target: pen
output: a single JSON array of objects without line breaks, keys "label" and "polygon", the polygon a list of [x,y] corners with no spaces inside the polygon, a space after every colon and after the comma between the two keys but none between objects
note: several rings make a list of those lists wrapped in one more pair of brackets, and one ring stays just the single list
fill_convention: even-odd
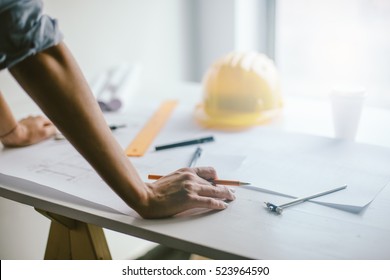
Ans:
[{"label": "pen", "polygon": [[194,167],[197,161],[200,157],[202,152],[202,149],[199,147],[198,146],[193,156],[190,161],[189,166],[190,167]]},{"label": "pen", "polygon": [[212,142],[214,141],[214,137],[212,136],[208,136],[210,137],[207,137],[191,140],[180,142],[164,145],[154,147],[156,151],[173,148],[185,146],[189,145],[193,145],[200,144],[208,142]]},{"label": "pen", "polygon": [[[249,185],[251,184],[247,182],[243,182],[235,180],[230,180],[214,179],[216,180],[212,180],[209,182],[219,185],[223,185],[236,186],[240,186]],[[157,180],[163,177],[162,175],[158,175],[150,174],[149,176],[148,174],[148,179],[153,180]]]},{"label": "pen", "polygon": [[111,131],[121,128],[126,127],[126,124],[122,124],[118,125],[109,125],[110,130],[113,130]]},{"label": "pen", "polygon": [[326,191],[315,194],[308,196],[300,198],[295,199],[287,203],[282,204],[278,206],[274,204],[268,202],[264,202],[267,208],[268,209],[272,212],[277,212],[275,213],[281,214],[283,210],[283,209],[296,204],[301,203],[314,198],[322,196],[338,191],[342,190],[348,187],[346,186],[348,185],[344,185],[340,187],[339,187]]}]

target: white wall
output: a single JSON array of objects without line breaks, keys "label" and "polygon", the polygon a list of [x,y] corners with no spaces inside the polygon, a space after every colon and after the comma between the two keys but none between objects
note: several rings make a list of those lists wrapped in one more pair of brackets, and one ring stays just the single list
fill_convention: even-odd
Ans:
[{"label": "white wall", "polygon": [[[174,0],[93,0],[44,0],[44,9],[46,13],[59,20],[60,27],[65,36],[64,40],[75,56],[85,74],[89,78],[106,69],[121,62],[140,63],[142,67],[142,80],[148,82],[156,80],[184,80],[188,78],[187,62],[188,54],[188,40],[189,36],[187,28],[186,1]],[[10,102],[16,102],[27,99],[23,92],[6,71],[1,71],[0,76],[0,88]]]},{"label": "white wall", "polygon": [[45,5],[47,13],[58,19],[62,30],[65,35],[65,41],[69,46],[86,73],[93,73],[106,68],[113,64],[123,62],[142,62],[146,78],[183,79],[182,62],[184,53],[186,24],[183,16],[184,2],[179,0],[114,0],[110,1],[104,0],[46,0]]},{"label": "white wall", "polygon": [[198,27],[197,31],[198,38],[197,47],[198,45],[197,53],[199,57],[198,63],[195,67],[197,68],[195,79],[200,80],[206,71],[215,60],[230,52],[234,49],[234,33],[235,29],[234,14],[234,10],[235,0],[198,0],[199,12],[197,21]]}]

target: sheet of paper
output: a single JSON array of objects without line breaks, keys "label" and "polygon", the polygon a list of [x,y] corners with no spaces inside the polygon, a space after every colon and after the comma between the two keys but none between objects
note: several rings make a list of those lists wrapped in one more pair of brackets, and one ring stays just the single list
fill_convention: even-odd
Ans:
[{"label": "sheet of paper", "polygon": [[[148,153],[146,156],[138,158],[133,158],[131,159],[144,179],[150,174],[154,174],[161,175],[168,174],[180,168],[187,167],[195,150],[195,146],[185,147],[175,149]],[[240,155],[222,154],[218,154],[207,151],[203,151],[201,157],[197,160],[196,166],[211,166],[215,168],[219,178],[231,178],[231,173],[236,171],[241,165],[245,158],[244,156]]]},{"label": "sheet of paper", "polygon": [[[390,150],[385,148],[342,141],[321,137],[316,137],[297,134],[281,134],[265,129],[256,140],[257,149],[251,145],[252,139],[247,139],[249,145],[254,152],[249,156],[235,176],[249,180],[255,187],[273,193],[291,197],[302,197],[335,188],[347,184],[347,189],[312,200],[348,211],[357,212],[370,203],[390,180],[390,170],[386,167],[390,165]],[[280,198],[280,200],[272,202],[277,204],[287,202],[291,199]]]}]

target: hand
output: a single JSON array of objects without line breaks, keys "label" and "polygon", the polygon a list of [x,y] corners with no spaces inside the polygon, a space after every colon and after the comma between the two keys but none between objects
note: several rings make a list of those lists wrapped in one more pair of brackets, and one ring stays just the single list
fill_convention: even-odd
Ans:
[{"label": "hand", "polygon": [[39,142],[48,138],[52,136],[56,133],[56,128],[50,120],[45,117],[41,116],[35,116],[37,117],[30,116],[19,121],[15,129],[9,134],[7,136],[0,139],[4,146],[11,147],[18,147],[31,145]]},{"label": "hand", "polygon": [[148,203],[140,213],[143,218],[159,218],[168,217],[192,208],[204,208],[220,210],[225,209],[228,205],[224,200],[233,201],[235,197],[231,190],[225,186],[218,186],[212,185],[209,181],[216,179],[216,173],[214,169],[210,167],[198,167],[194,168],[185,168],[178,170],[171,174],[165,176],[153,183],[147,184],[149,191],[149,196]]}]

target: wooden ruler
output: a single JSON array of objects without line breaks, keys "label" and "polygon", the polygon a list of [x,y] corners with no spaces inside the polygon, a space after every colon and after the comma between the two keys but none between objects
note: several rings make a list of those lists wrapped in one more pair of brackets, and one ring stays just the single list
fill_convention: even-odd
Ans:
[{"label": "wooden ruler", "polygon": [[153,115],[139,132],[133,140],[125,150],[127,156],[138,157],[143,156],[153,141],[167,121],[175,108],[178,102],[175,100],[169,100],[162,103]]}]

